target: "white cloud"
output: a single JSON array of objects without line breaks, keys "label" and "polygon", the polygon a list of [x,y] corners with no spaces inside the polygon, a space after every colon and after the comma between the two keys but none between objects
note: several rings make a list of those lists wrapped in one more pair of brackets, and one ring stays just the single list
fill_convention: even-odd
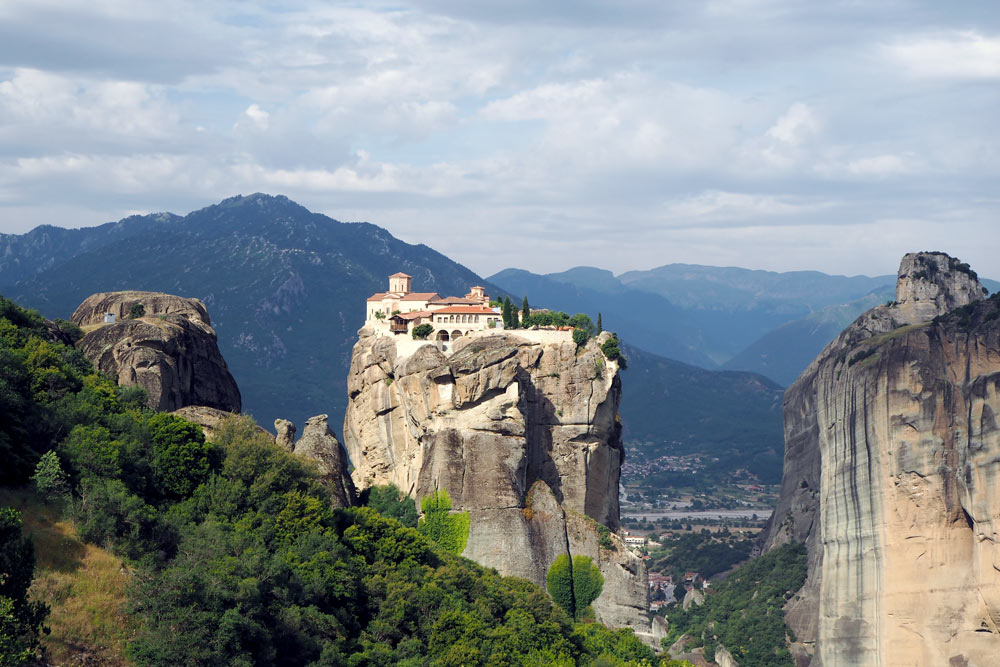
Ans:
[{"label": "white cloud", "polygon": [[916,77],[964,79],[1000,79],[1000,36],[988,36],[972,30],[964,30],[938,34],[903,37],[883,46],[884,53],[890,61],[903,69],[906,74]]},{"label": "white cloud", "polygon": [[785,112],[767,132],[768,136],[782,143],[797,147],[810,135],[816,132],[819,127],[819,123],[811,109],[804,103],[796,102]]},{"label": "white cloud", "polygon": [[666,225],[673,226],[685,226],[752,221],[757,224],[783,224],[780,219],[794,217],[801,218],[833,206],[830,202],[816,202],[797,197],[714,191],[710,191],[664,204],[662,211],[662,216]]},{"label": "white cloud", "polygon": [[[114,0],[9,0],[0,6],[0,232],[77,207],[79,220],[105,220],[134,209],[184,212],[237,192],[279,191],[338,218],[368,219],[413,242],[426,242],[484,272],[510,264],[553,270],[582,262],[655,265],[667,261],[792,264],[848,255],[847,241],[864,242],[864,232],[837,238],[836,228],[876,231],[887,225],[930,235],[937,225],[997,219],[993,185],[1000,170],[1000,140],[995,138],[998,11],[914,0],[885,3],[834,2],[820,6],[781,0],[717,0],[703,5],[636,0],[623,3],[466,3],[432,0],[356,4],[295,0],[283,4],[179,1],[123,4]],[[528,250],[503,254],[510,235],[537,240]],[[987,241],[998,241],[995,228],[977,227]]]},{"label": "white cloud", "polygon": [[244,115],[260,130],[266,130],[269,123],[270,114],[266,111],[262,109],[256,104],[252,104],[244,111]]}]

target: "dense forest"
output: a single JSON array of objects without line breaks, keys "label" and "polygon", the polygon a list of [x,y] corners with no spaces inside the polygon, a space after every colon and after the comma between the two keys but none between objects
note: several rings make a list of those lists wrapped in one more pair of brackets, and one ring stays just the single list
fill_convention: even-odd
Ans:
[{"label": "dense forest", "polygon": [[793,667],[795,663],[787,647],[786,640],[793,639],[784,621],[783,605],[802,587],[806,577],[807,563],[806,548],[800,544],[786,544],[742,566],[715,587],[701,606],[692,605],[686,610],[676,606],[669,611],[670,633],[662,642],[667,647],[685,635],[687,648],[704,647],[705,656],[711,659],[719,645],[726,647],[741,667]]},{"label": "dense forest", "polygon": [[[71,343],[78,334],[70,325],[56,325],[0,296],[0,448],[2,485],[38,495],[61,509],[83,541],[106,548],[121,558],[130,575],[124,611],[131,629],[125,650],[130,661],[139,665],[667,665],[628,630],[613,631],[595,623],[577,623],[537,586],[481,567],[433,541],[433,531],[414,524],[416,508],[393,489],[365,493],[366,506],[335,510],[312,462],[287,453],[246,417],[231,417],[207,440],[198,426],[171,415],[146,410],[142,391],[118,387],[95,371]],[[0,512],[4,541],[0,556],[0,665],[17,665],[35,658],[47,608],[27,593],[35,557],[15,511]]]}]

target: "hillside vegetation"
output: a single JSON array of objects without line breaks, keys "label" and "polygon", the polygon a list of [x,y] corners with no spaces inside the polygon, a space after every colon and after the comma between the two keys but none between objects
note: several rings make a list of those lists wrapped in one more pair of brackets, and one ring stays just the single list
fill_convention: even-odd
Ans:
[{"label": "hillside vegetation", "polygon": [[[503,576],[448,552],[411,527],[366,506],[335,510],[313,464],[281,449],[246,417],[234,417],[217,429],[213,440],[206,442],[199,427],[171,415],[148,411],[134,391],[120,389],[98,374],[70,347],[50,339],[49,326],[37,315],[0,299],[0,404],[3,454],[18,465],[6,468],[4,499],[27,515],[28,532],[47,554],[39,560],[32,594],[51,603],[50,625],[58,630],[49,650],[141,665],[633,665],[657,663],[657,657],[628,630],[612,631],[596,624],[577,624],[533,583]],[[45,506],[10,489],[26,482],[33,469],[39,490],[67,508],[77,532]],[[110,575],[115,570],[128,572],[123,604],[121,579]],[[85,586],[82,573],[94,574],[93,586]],[[21,662],[12,654],[1,656],[4,664]],[[410,521],[412,511],[394,512]]]},{"label": "hillside vegetation", "polygon": [[51,631],[40,638],[47,660],[55,665],[69,664],[82,657],[101,665],[113,666],[126,665],[126,644],[136,630],[136,624],[125,614],[126,586],[130,578],[121,560],[106,550],[78,539],[73,521],[61,516],[60,504],[46,502],[30,488],[10,489],[0,489],[0,507],[14,507],[23,517],[23,533],[33,541],[36,561],[34,581],[29,591],[32,598],[49,606],[51,611],[44,623]]},{"label": "hillside vegetation", "polygon": [[691,605],[687,611],[675,606],[668,614],[670,633],[662,642],[666,648],[684,636],[688,648],[703,646],[706,658],[712,659],[718,645],[724,646],[741,667],[795,667],[786,643],[790,632],[784,622],[784,605],[802,586],[806,578],[807,558],[804,544],[786,544],[742,566],[709,591],[702,606]]}]

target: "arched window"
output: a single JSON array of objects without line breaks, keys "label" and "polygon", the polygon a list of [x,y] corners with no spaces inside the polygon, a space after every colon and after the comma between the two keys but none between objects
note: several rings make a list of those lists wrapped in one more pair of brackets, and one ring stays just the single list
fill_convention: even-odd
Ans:
[{"label": "arched window", "polygon": [[479,315],[475,315],[474,318],[474,320],[477,324],[479,321]]}]

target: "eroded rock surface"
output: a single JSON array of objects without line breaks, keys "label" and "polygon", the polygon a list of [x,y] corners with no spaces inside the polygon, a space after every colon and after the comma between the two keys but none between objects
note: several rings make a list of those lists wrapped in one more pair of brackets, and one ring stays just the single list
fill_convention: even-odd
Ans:
[{"label": "eroded rock surface", "polygon": [[324,482],[332,493],[332,502],[335,507],[347,507],[353,505],[356,496],[353,482],[350,476],[346,454],[340,442],[329,428],[328,415],[324,414],[309,418],[299,440],[295,444],[293,453],[316,461]]},{"label": "eroded rock surface", "polygon": [[343,432],[358,488],[393,483],[417,500],[442,487],[452,496],[454,509],[471,513],[471,531],[464,555],[505,574],[523,577],[544,586],[547,569],[559,554],[590,555],[605,576],[604,592],[593,605],[598,619],[614,627],[628,626],[649,634],[647,578],[644,565],[612,532],[610,549],[599,546],[598,522],[614,531],[619,525],[618,487],[623,454],[618,409],[621,392],[617,363],[606,360],[594,340],[579,352],[567,334],[555,332],[485,332],[459,339],[449,357],[432,344],[418,345],[362,329],[354,349],[348,381],[349,400]]},{"label": "eroded rock surface", "polygon": [[205,406],[236,413],[242,409],[240,392],[218,348],[216,336],[204,307],[199,300],[147,292],[97,293],[87,299],[74,313],[71,320],[83,327],[103,322],[103,312],[128,314],[133,303],[143,303],[146,315],[137,319],[116,318],[116,323],[100,325],[86,334],[77,345],[93,364],[120,384],[145,388],[149,395],[148,406],[159,411],[172,411],[190,405]]},{"label": "eroded rock surface", "polygon": [[290,452],[294,450],[294,440],[296,428],[293,422],[279,418],[274,420],[274,425],[276,432],[275,442],[284,449]]},{"label": "eroded rock surface", "polygon": [[813,665],[991,665],[1000,653],[1000,534],[1000,433],[995,415],[1000,411],[1000,303],[996,297],[984,301],[985,291],[968,267],[942,253],[917,253],[905,256],[900,266],[896,302],[869,310],[832,342],[787,391],[784,408],[786,449],[782,492],[766,536],[767,550],[790,540],[805,542],[809,551],[809,574],[803,591],[786,605],[786,619],[800,641],[814,649]]}]

